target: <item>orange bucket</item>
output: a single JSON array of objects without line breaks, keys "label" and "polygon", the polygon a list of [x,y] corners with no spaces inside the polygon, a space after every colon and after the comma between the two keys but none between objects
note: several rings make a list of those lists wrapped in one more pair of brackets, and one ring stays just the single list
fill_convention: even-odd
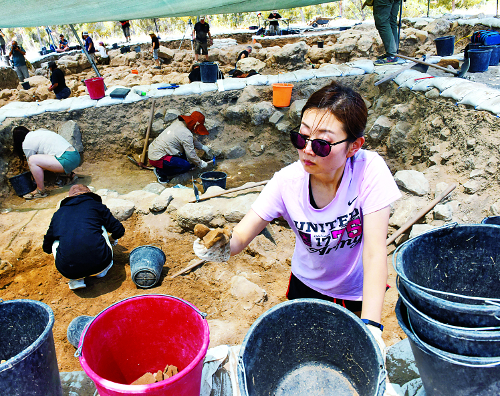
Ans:
[{"label": "orange bucket", "polygon": [[273,83],[273,105],[276,107],[286,107],[290,106],[293,84],[285,83]]},{"label": "orange bucket", "polygon": [[131,72],[133,74],[138,74],[138,70],[134,69],[132,69]]}]

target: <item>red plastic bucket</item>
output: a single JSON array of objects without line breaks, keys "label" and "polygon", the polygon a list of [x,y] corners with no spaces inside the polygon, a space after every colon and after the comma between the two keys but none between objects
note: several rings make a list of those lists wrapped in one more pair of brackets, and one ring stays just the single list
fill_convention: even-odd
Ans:
[{"label": "red plastic bucket", "polygon": [[[123,300],[109,307],[96,316],[82,335],[77,353],[82,367],[95,384],[100,396],[132,395],[165,396],[199,396],[203,364],[209,344],[209,327],[204,315],[193,306],[180,298],[162,295],[142,295]],[[179,373],[171,378],[149,385],[129,385],[148,371],[154,373],[165,368],[166,364],[177,366]]]},{"label": "red plastic bucket", "polygon": [[97,77],[91,79],[85,80],[85,84],[87,88],[90,98],[95,100],[103,98],[105,95],[105,90],[104,79],[101,77]]}]

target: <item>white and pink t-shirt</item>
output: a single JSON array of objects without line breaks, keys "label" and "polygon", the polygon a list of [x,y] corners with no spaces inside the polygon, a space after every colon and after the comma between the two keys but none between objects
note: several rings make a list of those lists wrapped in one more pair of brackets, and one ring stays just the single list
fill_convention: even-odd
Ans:
[{"label": "white and pink t-shirt", "polygon": [[340,186],[334,199],[325,208],[317,209],[311,206],[309,196],[309,177],[299,160],[277,172],[266,186],[252,206],[253,210],[264,220],[269,221],[281,216],[286,220],[295,233],[297,238],[292,259],[292,273],[307,286],[321,293],[332,297],[355,301],[362,300],[363,274],[362,252],[363,248],[363,216],[377,211],[387,206],[399,198],[401,194],[384,160],[375,152],[359,150],[352,159],[347,160]]}]

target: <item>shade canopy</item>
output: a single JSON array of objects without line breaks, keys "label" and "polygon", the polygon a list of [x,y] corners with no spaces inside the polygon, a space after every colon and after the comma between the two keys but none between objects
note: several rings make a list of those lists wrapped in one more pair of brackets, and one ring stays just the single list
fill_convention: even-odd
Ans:
[{"label": "shade canopy", "polygon": [[0,28],[26,27],[60,25],[107,21],[113,21],[150,18],[175,17],[261,11],[276,9],[285,9],[325,3],[325,0],[212,0],[208,2],[187,0],[37,0],[0,0]]}]

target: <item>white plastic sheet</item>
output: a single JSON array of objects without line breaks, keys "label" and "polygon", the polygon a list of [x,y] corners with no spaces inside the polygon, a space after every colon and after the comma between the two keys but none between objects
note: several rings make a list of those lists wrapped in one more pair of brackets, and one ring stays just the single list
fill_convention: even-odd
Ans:
[{"label": "white plastic sheet", "polygon": [[[225,344],[209,349],[205,358],[203,367],[200,394],[200,396],[241,396],[239,389],[237,377],[237,364],[240,345],[230,347]],[[228,376],[230,381],[220,381],[221,375]]]}]

